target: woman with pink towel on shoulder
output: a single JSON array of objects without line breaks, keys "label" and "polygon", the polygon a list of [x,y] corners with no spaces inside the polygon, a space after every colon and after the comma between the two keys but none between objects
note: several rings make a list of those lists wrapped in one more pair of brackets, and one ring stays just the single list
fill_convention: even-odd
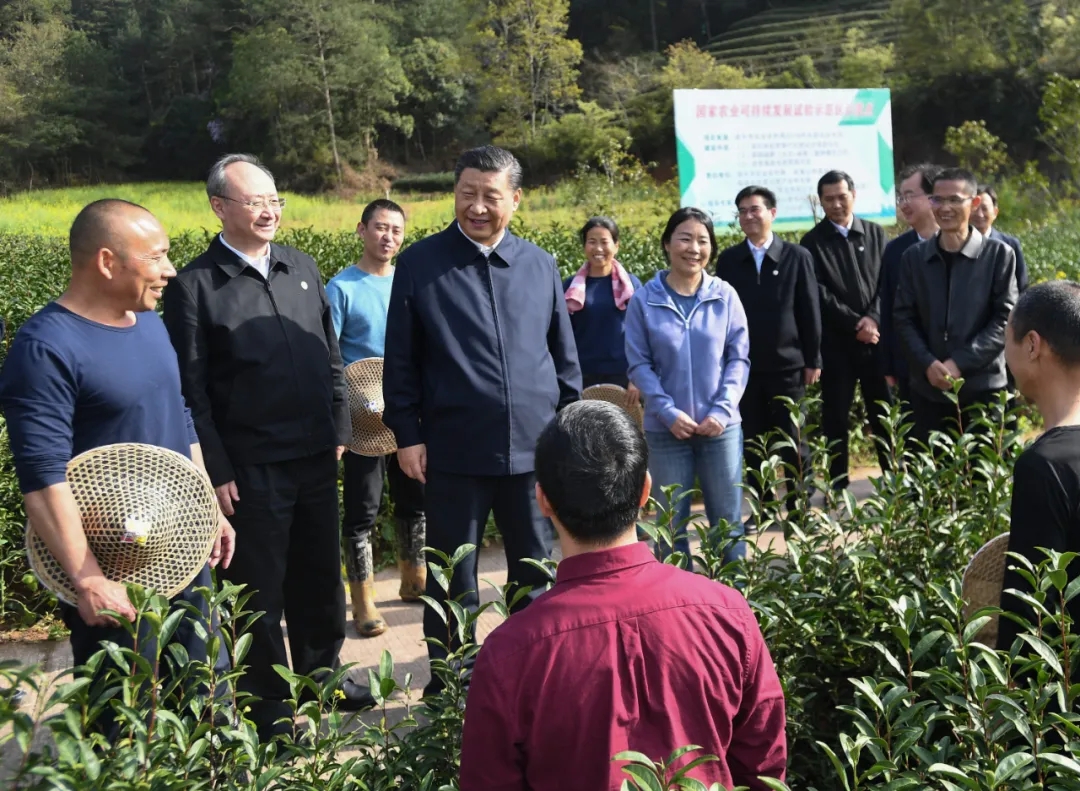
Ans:
[{"label": "woman with pink towel on shoulder", "polygon": [[591,217],[580,231],[586,262],[575,274],[564,282],[565,297],[576,342],[583,378],[583,388],[598,384],[616,384],[628,389],[629,398],[635,403],[640,399],[640,392],[628,381],[623,325],[627,307],[634,292],[642,286],[640,280],[615,259],[619,249],[619,233],[617,224],[609,217]]}]

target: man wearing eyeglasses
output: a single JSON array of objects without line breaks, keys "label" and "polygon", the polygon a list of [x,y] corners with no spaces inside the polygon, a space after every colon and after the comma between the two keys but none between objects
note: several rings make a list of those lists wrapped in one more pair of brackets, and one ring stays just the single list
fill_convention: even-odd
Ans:
[{"label": "man wearing eyeglasses", "polygon": [[901,215],[910,229],[889,242],[883,252],[880,282],[881,318],[881,357],[887,383],[898,390],[899,397],[904,404],[910,404],[910,389],[906,363],[893,319],[894,300],[902,256],[910,247],[935,235],[939,228],[929,201],[934,178],[942,167],[931,164],[921,164],[903,168],[897,179],[898,189],[897,204]]},{"label": "man wearing eyeglasses", "polygon": [[[279,198],[272,174],[252,155],[223,156],[212,168],[206,185],[210,206],[223,227],[205,252],[181,270],[164,293],[164,319],[178,356],[184,397],[189,405],[219,503],[245,545],[224,576],[255,591],[246,607],[263,613],[251,627],[252,643],[245,659],[249,667],[240,682],[241,689],[259,697],[249,713],[264,740],[288,728],[290,688],[272,667],[289,663],[300,675],[335,666],[345,637],[345,601],[339,544],[337,470],[351,427],[342,362],[328,299],[315,260],[298,250],[273,243],[285,201]],[[346,680],[338,708],[354,710],[373,703],[367,688]],[[283,613],[288,627],[289,654],[280,624]]]},{"label": "man wearing eyeglasses", "polygon": [[[910,369],[911,401],[914,423],[912,438],[926,443],[932,431],[957,430],[957,408],[946,395],[957,378],[965,381],[959,393],[959,407],[994,403],[1006,385],[1005,330],[1009,315],[1017,299],[1015,252],[1005,243],[984,237],[971,223],[971,215],[979,204],[976,178],[965,169],[948,168],[935,175],[930,202],[940,230],[934,238],[919,243],[903,254],[893,316]],[[966,425],[970,417],[965,414],[961,420]]]}]

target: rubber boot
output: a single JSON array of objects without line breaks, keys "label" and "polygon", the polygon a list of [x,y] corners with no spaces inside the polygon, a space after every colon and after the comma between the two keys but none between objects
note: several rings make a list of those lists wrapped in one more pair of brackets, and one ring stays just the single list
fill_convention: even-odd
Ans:
[{"label": "rubber boot", "polygon": [[418,602],[426,587],[427,571],[423,550],[426,537],[426,520],[421,517],[413,520],[395,520],[398,565],[401,579],[399,594],[401,600],[408,602]]},{"label": "rubber boot", "polygon": [[377,636],[385,632],[388,628],[377,608],[375,602],[375,591],[373,582],[370,578],[363,581],[349,581],[355,629],[360,637],[369,638]]}]

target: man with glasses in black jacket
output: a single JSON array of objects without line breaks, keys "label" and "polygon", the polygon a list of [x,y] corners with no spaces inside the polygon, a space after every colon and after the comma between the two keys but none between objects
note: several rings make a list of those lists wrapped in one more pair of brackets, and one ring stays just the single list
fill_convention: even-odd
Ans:
[{"label": "man with glasses in black jacket", "polygon": [[957,379],[965,380],[959,395],[959,408],[996,402],[998,393],[1007,386],[1004,352],[1006,323],[1017,298],[1015,252],[1005,243],[987,238],[971,225],[971,214],[979,205],[977,182],[969,171],[952,167],[936,174],[930,199],[940,230],[936,236],[909,249],[903,256],[894,309],[896,327],[909,365],[915,440],[926,442],[931,432],[959,428],[957,408],[946,395]]}]

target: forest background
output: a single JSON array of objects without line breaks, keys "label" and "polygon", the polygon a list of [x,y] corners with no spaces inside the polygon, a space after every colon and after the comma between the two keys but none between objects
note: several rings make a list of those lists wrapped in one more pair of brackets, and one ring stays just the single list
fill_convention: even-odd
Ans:
[{"label": "forest background", "polygon": [[988,176],[1011,176],[1028,197],[1071,196],[1080,182],[1080,16],[1080,0],[829,0],[124,0],[7,0],[0,4],[0,194],[41,187],[127,182],[200,181],[213,158],[225,151],[248,150],[266,159],[287,191],[374,195],[388,190],[440,192],[448,188],[448,170],[463,147],[490,141],[512,148],[524,162],[531,187],[596,173],[613,182],[665,181],[673,175],[674,143],[670,93],[674,88],[891,87],[897,164],[929,159],[965,162]]}]

